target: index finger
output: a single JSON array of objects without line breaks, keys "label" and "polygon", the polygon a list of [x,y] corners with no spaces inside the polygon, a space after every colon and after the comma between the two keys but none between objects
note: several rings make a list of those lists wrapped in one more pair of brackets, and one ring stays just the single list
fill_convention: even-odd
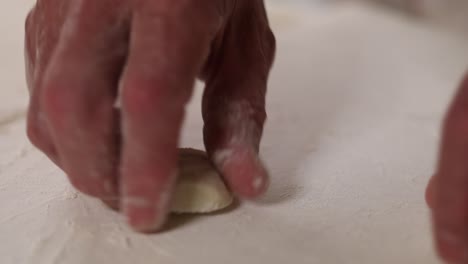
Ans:
[{"label": "index finger", "polygon": [[[169,210],[170,197],[176,175],[177,147],[186,104],[190,98],[193,85],[208,54],[213,33],[203,23],[212,23],[205,18],[194,17],[198,10],[185,6],[175,9],[161,10],[157,8],[140,8],[134,15],[131,37],[130,54],[123,81],[122,99],[123,135],[123,152],[121,168],[122,208],[131,226],[139,231],[153,231],[161,227]],[[166,12],[177,12],[162,16]]]}]

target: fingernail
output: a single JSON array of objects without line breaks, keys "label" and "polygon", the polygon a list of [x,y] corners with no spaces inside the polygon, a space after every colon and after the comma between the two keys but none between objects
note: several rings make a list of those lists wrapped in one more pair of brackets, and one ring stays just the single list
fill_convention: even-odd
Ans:
[{"label": "fingernail", "polygon": [[258,197],[265,192],[268,186],[268,174],[263,164],[255,151],[247,147],[242,148],[228,148],[219,150],[214,153],[212,157],[216,165],[228,182],[232,190],[240,197],[248,199],[253,199]]}]

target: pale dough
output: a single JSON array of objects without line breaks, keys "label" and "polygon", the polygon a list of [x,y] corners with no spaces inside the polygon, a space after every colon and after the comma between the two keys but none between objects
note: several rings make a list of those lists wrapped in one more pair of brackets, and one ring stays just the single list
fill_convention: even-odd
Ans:
[{"label": "pale dough", "polygon": [[[179,155],[178,172],[178,178],[171,207],[171,212],[176,213],[208,213],[217,211],[225,208],[232,204],[233,200],[233,196],[227,188],[220,175],[210,162],[205,152],[198,150],[185,148],[187,149],[180,149]],[[121,100],[119,95],[113,105],[117,109],[121,109]],[[118,206],[109,203],[105,203],[114,209]]]},{"label": "pale dough", "polygon": [[233,196],[226,186],[221,177],[208,158],[204,151],[192,149],[181,149],[179,155],[179,165],[178,163],[179,172],[178,179],[174,193],[171,211],[175,213],[207,213],[217,211],[228,207],[233,201]]}]

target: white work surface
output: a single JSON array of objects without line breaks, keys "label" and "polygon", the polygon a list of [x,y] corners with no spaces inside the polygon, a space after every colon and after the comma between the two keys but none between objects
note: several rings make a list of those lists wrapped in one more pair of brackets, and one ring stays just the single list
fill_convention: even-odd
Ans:
[{"label": "white work surface", "polygon": [[[27,142],[24,131],[24,109],[27,97],[23,74],[22,49],[23,22],[30,0],[0,2],[0,84],[0,264],[125,264],[129,263],[190,264],[264,264],[395,264],[438,263],[432,251],[429,220],[423,197],[426,182],[433,171],[441,117],[448,102],[468,63],[468,41],[453,34],[442,32],[398,15],[375,9],[352,5],[328,9],[286,7],[275,4],[270,7],[272,23],[278,35],[278,57],[272,74],[268,100],[269,121],[265,131],[262,154],[271,171],[272,185],[270,192],[258,204],[246,203],[227,213],[193,218],[179,217],[172,219],[170,231],[155,235],[134,234],[116,213],[106,210],[99,202],[76,193],[69,185],[64,175]],[[200,88],[190,107],[183,140],[184,145],[201,147]]]}]

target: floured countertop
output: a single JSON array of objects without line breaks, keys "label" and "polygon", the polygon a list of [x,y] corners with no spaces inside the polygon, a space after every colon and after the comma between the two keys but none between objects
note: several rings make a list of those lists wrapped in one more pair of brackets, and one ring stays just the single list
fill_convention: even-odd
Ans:
[{"label": "floured countertop", "polygon": [[[424,187],[433,170],[441,117],[450,97],[468,64],[468,40],[442,32],[395,14],[355,5],[332,8],[314,8],[274,5],[270,6],[272,21],[278,36],[278,57],[272,76],[268,101],[269,118],[262,149],[263,157],[269,166],[273,179],[272,189],[262,201],[255,204],[243,204],[231,212],[194,218],[180,217],[172,219],[170,230],[159,235],[142,235],[131,232],[116,213],[106,210],[100,203],[76,193],[67,182],[65,176],[27,142],[24,131],[24,108],[27,96],[23,73],[22,49],[23,21],[30,1],[1,1],[0,48],[0,84],[0,242],[0,264],[101,264],[154,263],[229,264],[248,263],[343,264],[437,263],[432,251],[428,213],[423,200]],[[201,147],[200,88],[190,108],[183,141],[184,146]]]}]

